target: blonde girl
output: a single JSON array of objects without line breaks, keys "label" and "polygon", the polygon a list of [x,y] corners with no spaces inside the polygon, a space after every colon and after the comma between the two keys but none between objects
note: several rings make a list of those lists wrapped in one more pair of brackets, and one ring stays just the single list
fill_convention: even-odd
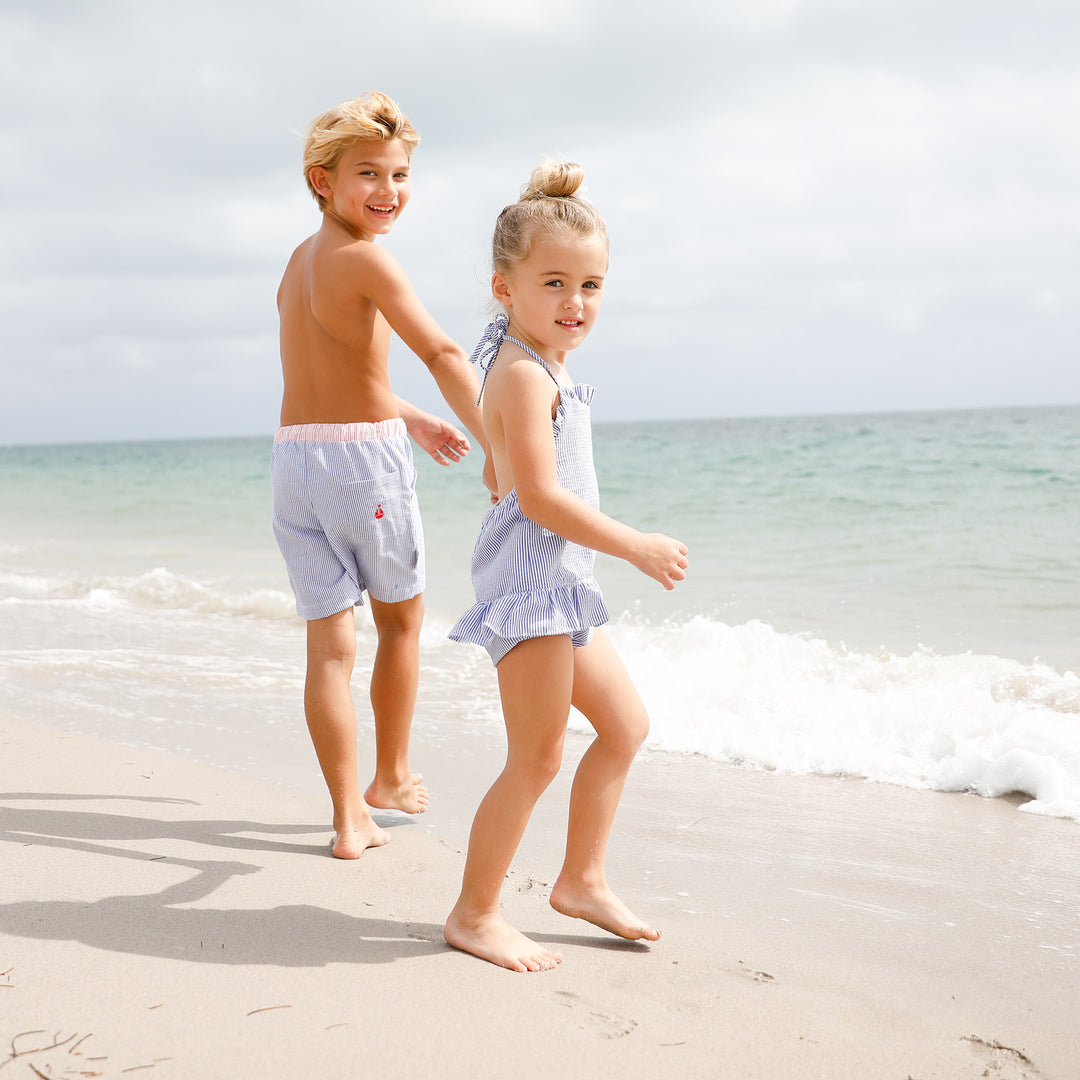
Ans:
[{"label": "blonde girl", "polygon": [[592,458],[589,406],[594,388],[571,381],[566,365],[568,354],[585,340],[599,312],[608,260],[607,229],[593,205],[578,197],[584,171],[575,164],[549,164],[537,168],[519,201],[501,211],[494,234],[492,292],[503,311],[487,329],[473,357],[485,371],[481,394],[484,426],[497,479],[497,500],[484,518],[472,561],[477,603],[454,625],[451,638],[484,645],[496,666],[508,745],[506,765],[480,804],[473,823],[460,896],[444,927],[450,945],[512,970],[536,972],[562,960],[503,920],[499,900],[501,886],[537,799],[558,772],[571,704],[589,720],[597,735],[579,763],[572,786],[565,860],[549,901],[556,910],[631,940],[657,940],[660,933],[633,914],[608,886],[604,870],[607,840],[629,767],[648,730],[648,716],[627,673],[600,626],[608,617],[593,571],[595,550],[623,558],[670,590],[686,576],[687,546],[661,534],[643,534],[601,513]]}]

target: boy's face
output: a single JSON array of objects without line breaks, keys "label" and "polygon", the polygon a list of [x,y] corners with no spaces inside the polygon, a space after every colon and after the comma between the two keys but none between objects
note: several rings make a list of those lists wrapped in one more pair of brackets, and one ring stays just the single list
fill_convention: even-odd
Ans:
[{"label": "boy's face", "polygon": [[405,206],[411,193],[409,155],[399,139],[386,141],[358,141],[346,150],[333,170],[316,167],[311,170],[311,180],[331,209],[367,239],[389,232],[394,222]]}]

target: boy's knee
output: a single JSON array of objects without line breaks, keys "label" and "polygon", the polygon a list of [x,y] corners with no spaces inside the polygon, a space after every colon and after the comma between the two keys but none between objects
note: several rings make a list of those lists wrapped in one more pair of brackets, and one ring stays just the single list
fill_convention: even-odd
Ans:
[{"label": "boy's knee", "polygon": [[354,662],[356,651],[355,625],[350,610],[347,617],[337,616],[324,620],[308,622],[307,644],[308,665],[316,662],[348,664]]},{"label": "boy's knee", "polygon": [[419,639],[424,613],[423,597],[420,595],[410,600],[391,604],[372,602],[371,606],[377,634],[380,638],[389,637],[410,637]]},{"label": "boy's knee", "polygon": [[310,641],[308,645],[308,664],[334,664],[342,666],[352,665],[355,660],[356,651],[355,638],[351,642],[347,639],[331,639],[327,640]]}]

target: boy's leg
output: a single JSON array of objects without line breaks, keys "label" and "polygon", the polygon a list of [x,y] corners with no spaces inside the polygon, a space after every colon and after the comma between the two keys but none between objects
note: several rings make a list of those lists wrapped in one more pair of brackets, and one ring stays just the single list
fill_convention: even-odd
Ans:
[{"label": "boy's leg", "polygon": [[648,715],[627,672],[606,635],[596,630],[589,645],[574,650],[573,705],[590,721],[597,735],[578,765],[572,787],[565,862],[549,898],[552,906],[565,915],[581,918],[624,938],[658,940],[660,933],[637,918],[608,887],[604,871],[607,842],[629,768],[648,731]]},{"label": "boy's leg", "polygon": [[374,717],[376,741],[376,773],[364,796],[369,806],[421,814],[427,808],[428,796],[420,776],[411,772],[409,765],[409,740],[417,692],[419,669],[419,639],[424,609],[422,594],[402,602],[383,603],[368,595],[378,636],[378,644],[371,677],[370,698]]},{"label": "boy's leg", "polygon": [[360,791],[357,770],[356,722],[350,687],[356,644],[353,608],[349,608],[332,616],[307,622],[307,670],[304,699],[306,720],[318,759],[333,802],[335,838],[332,851],[336,858],[357,859],[366,848],[385,844],[390,839],[375,823]]},{"label": "boy's leg", "polygon": [[507,764],[480,804],[471,830],[461,893],[443,931],[449,944],[497,964],[520,972],[552,968],[562,958],[526,937],[502,918],[499,906],[500,889],[537,799],[559,771],[573,680],[572,646],[568,635],[532,639],[519,643],[500,662],[497,669],[507,736]]}]

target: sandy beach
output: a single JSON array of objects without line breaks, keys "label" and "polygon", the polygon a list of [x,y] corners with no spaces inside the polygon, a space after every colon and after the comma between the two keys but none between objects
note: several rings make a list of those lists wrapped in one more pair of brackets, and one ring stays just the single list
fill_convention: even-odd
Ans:
[{"label": "sandy beach", "polygon": [[633,907],[664,931],[656,945],[626,944],[553,912],[545,899],[558,868],[569,776],[584,740],[571,738],[563,773],[539,806],[505,890],[505,911],[518,926],[564,953],[555,971],[517,976],[452,950],[442,941],[441,924],[457,892],[470,813],[499,764],[499,749],[468,746],[436,763],[454,783],[429,775],[434,805],[423,819],[381,815],[394,840],[353,864],[329,858],[325,798],[156,752],[67,733],[0,716],[0,1071],[11,1077],[141,1075],[174,1078],[424,1075],[436,1077],[694,1077],[919,1080],[977,1078],[1074,1080],[1079,1076],[1080,868],[1076,823],[1019,813],[1011,803],[849,781],[738,770],[692,756],[650,754],[635,766],[614,835],[609,878]]}]

